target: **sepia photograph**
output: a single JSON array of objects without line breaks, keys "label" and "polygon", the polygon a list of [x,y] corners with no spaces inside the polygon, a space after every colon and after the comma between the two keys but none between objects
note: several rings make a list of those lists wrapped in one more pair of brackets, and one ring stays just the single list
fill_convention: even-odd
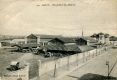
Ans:
[{"label": "sepia photograph", "polygon": [[0,80],[117,80],[117,0],[0,0]]}]

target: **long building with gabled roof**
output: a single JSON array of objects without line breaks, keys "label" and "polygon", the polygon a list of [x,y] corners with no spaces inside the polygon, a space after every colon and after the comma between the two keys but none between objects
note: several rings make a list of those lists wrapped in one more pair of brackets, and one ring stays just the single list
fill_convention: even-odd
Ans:
[{"label": "long building with gabled roof", "polygon": [[32,34],[26,37],[27,43],[28,44],[36,44],[34,43],[39,44],[40,44],[44,46],[45,44],[46,46],[49,40],[50,42],[50,40],[55,38],[62,37],[61,35],[50,35],[36,34]]}]

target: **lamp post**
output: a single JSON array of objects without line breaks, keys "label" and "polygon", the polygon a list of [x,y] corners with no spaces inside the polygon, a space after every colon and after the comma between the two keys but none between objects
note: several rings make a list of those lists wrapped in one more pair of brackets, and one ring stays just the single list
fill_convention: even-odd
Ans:
[{"label": "lamp post", "polygon": [[108,65],[108,80],[109,78],[109,61],[106,61],[106,65]]}]

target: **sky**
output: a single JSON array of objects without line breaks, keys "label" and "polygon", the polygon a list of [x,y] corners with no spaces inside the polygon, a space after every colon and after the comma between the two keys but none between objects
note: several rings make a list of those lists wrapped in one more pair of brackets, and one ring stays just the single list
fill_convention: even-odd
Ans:
[{"label": "sky", "polygon": [[[104,32],[102,33],[107,33],[113,36],[117,36],[117,0],[71,0],[67,1],[67,0],[62,1],[58,0],[54,1],[54,0],[49,1],[45,0],[39,1],[41,0],[12,0],[6,1],[8,0],[3,1],[1,0],[0,3],[0,34],[3,35],[28,35],[32,33],[35,34],[59,35],[68,36],[81,36],[83,31],[84,36],[89,36],[95,33]],[[75,6],[52,6],[52,4],[72,4]],[[41,6],[45,4],[49,4],[49,6]]]}]

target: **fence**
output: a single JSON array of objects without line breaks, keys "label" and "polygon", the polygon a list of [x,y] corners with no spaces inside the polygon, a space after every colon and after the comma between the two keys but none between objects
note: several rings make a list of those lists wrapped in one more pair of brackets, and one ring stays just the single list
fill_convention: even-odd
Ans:
[{"label": "fence", "polygon": [[85,62],[90,59],[99,55],[105,52],[110,49],[110,46],[105,46],[107,47],[103,47],[91,50],[86,52],[80,53],[75,54],[67,57],[60,58],[55,61],[51,61],[43,63],[42,65],[40,60],[39,63],[39,76],[43,75],[41,74],[46,74],[47,72],[55,69],[56,68],[54,67],[59,68],[70,63],[72,63],[76,61],[83,60],[83,62]]},{"label": "fence", "polygon": [[24,69],[18,70],[19,71],[14,71],[7,73],[3,76],[2,75],[1,80],[29,80],[29,64],[27,64]]}]

